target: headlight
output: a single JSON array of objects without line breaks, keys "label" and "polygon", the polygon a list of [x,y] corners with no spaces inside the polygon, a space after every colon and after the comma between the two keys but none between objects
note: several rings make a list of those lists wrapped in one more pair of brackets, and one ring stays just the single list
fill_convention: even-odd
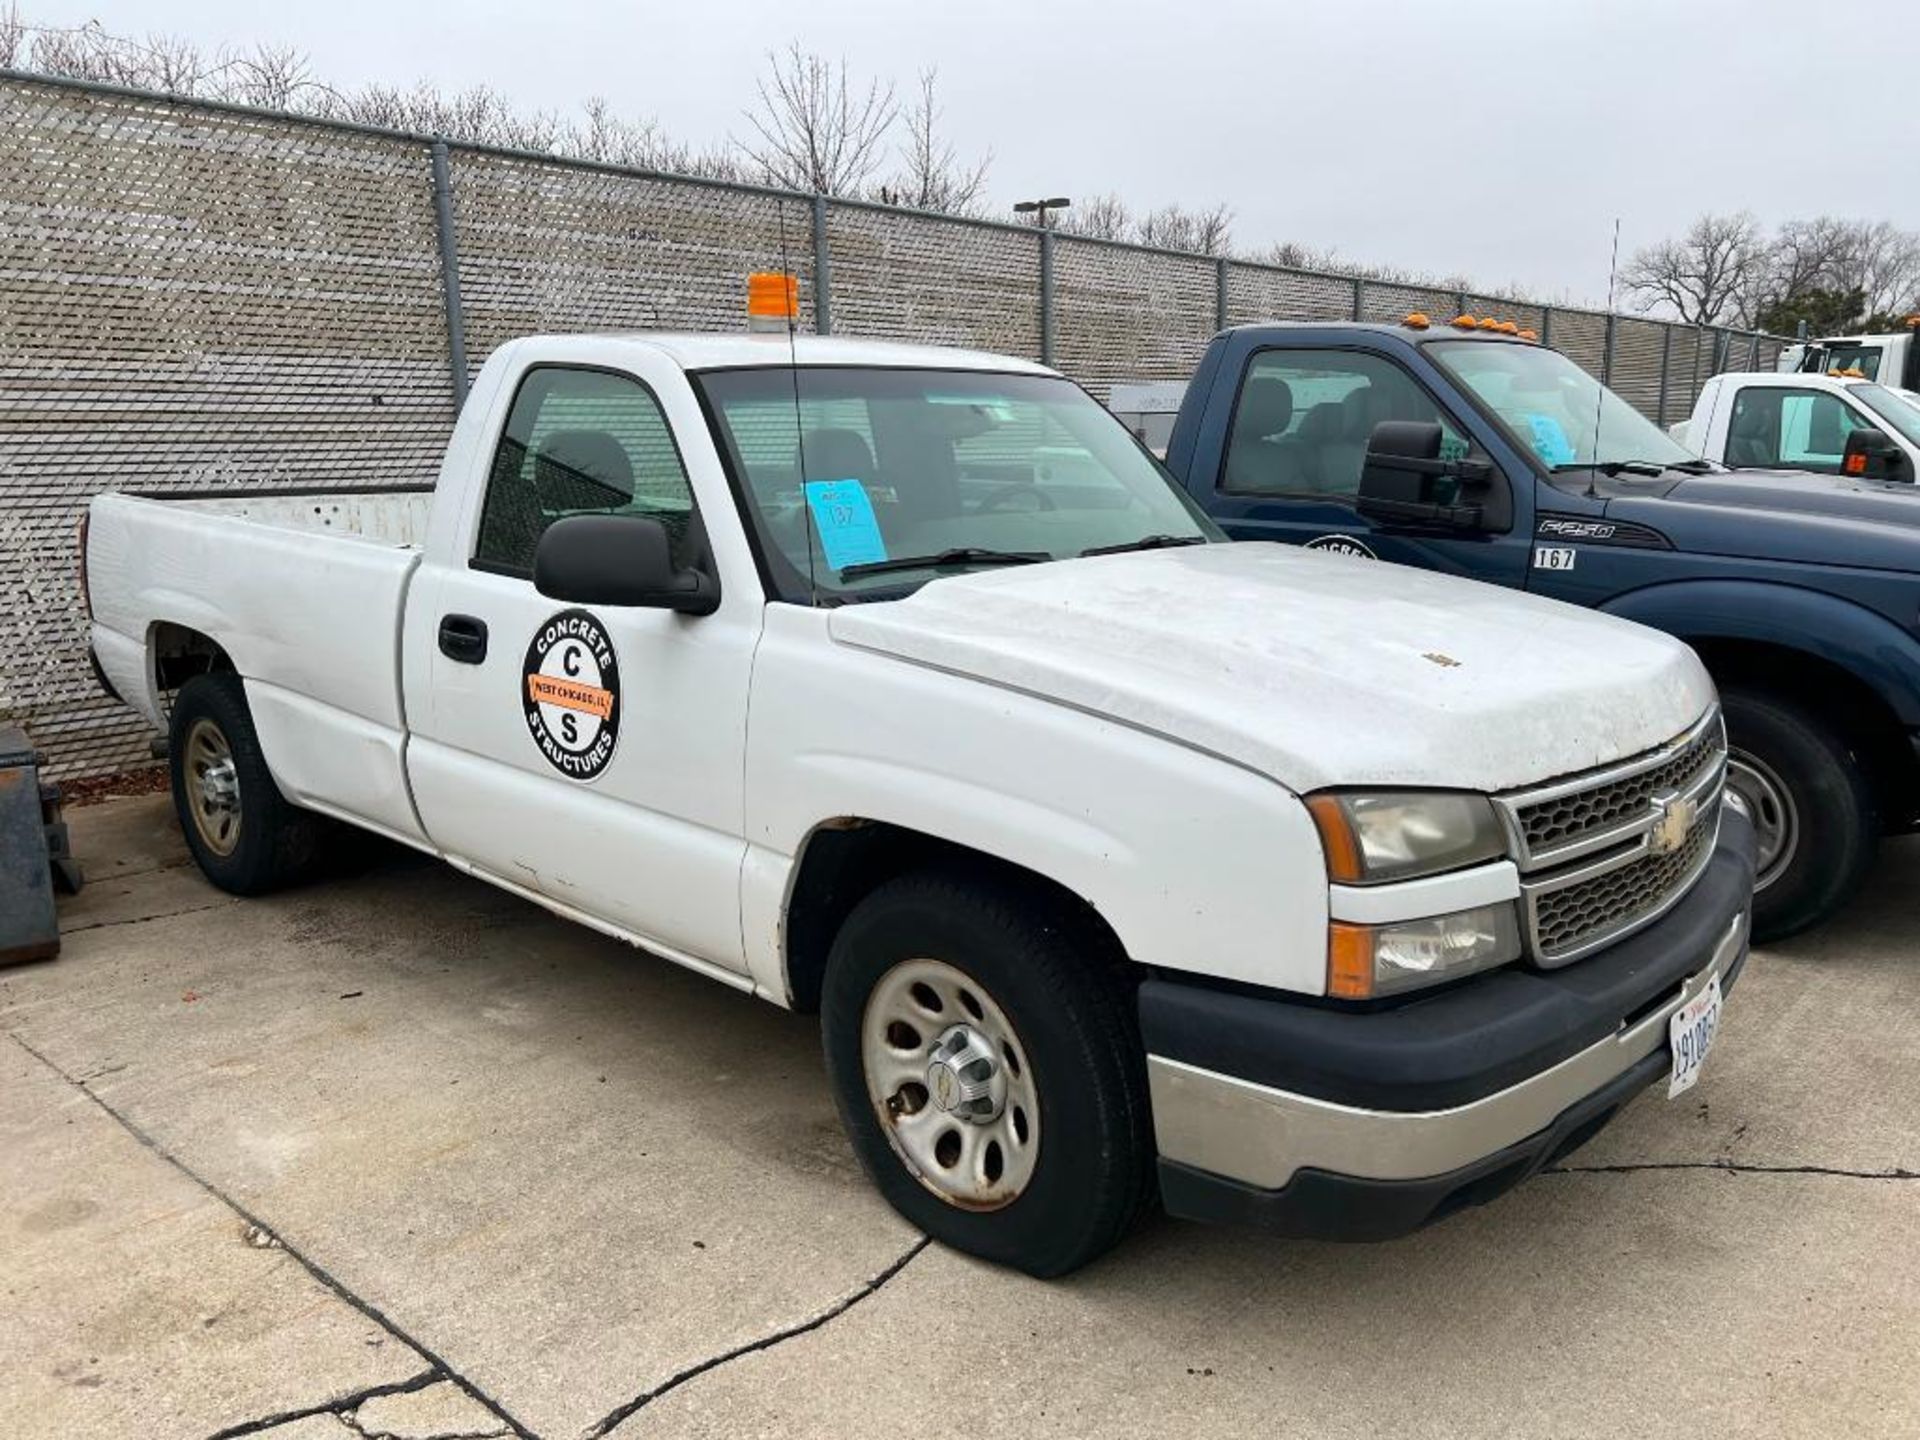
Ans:
[{"label": "headlight", "polygon": [[1440,916],[1373,926],[1333,921],[1329,934],[1327,994],[1341,998],[1366,999],[1431,985],[1510,962],[1522,953],[1517,914],[1513,902],[1502,902]]},{"label": "headlight", "polygon": [[1331,879],[1340,883],[1363,884],[1408,879],[1498,858],[1506,852],[1505,839],[1490,801],[1483,795],[1455,792],[1352,792],[1321,792],[1305,800],[1319,830]]}]

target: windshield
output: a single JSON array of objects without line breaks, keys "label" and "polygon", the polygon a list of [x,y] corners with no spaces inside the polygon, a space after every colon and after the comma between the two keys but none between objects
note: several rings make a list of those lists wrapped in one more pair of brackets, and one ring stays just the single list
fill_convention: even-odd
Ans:
[{"label": "windshield", "polygon": [[697,376],[742,492],[741,497],[780,598],[805,603],[897,594],[943,573],[1079,555],[1091,549],[1209,541],[1223,538],[1116,419],[1072,383],[1055,377],[963,371],[804,367],[716,371]]},{"label": "windshield", "polygon": [[1910,443],[1920,446],[1920,403],[1911,397],[1913,392],[1891,390],[1876,384],[1857,384],[1849,387],[1851,395],[1862,402]]},{"label": "windshield", "polygon": [[1424,348],[1488,409],[1517,443],[1536,457],[1549,471],[1621,464],[1697,465],[1697,458],[1560,352],[1530,344],[1440,340]]},{"label": "windshield", "polygon": [[1827,374],[1838,372],[1851,378],[1863,377],[1870,380],[1877,378],[1882,356],[1882,348],[1874,344],[1835,344],[1826,348],[1824,354],[1824,369]]}]

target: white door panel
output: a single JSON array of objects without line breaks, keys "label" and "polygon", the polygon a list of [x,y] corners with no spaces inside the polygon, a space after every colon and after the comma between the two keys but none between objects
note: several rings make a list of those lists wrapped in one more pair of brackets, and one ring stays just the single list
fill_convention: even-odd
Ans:
[{"label": "white door panel", "polygon": [[[714,614],[696,618],[658,609],[575,605],[547,598],[500,556],[527,561],[535,535],[557,515],[602,507],[658,515],[693,549],[698,535],[685,524],[690,493],[704,512],[731,501],[705,428],[690,435],[679,417],[699,414],[681,372],[661,361],[660,373],[638,375],[680,427],[670,436],[652,402],[629,407],[622,377],[537,365],[539,382],[523,382],[526,402],[499,405],[510,445],[489,468],[504,489],[531,475],[510,507],[472,506],[461,553],[432,555],[419,578],[407,626],[410,776],[422,823],[441,851],[616,927],[734,971],[745,970],[739,927],[739,873],[744,856],[743,767],[748,684],[762,614],[757,588],[732,565],[722,568],[722,604]],[[471,634],[484,626],[485,654],[449,655],[438,635],[449,616]],[[485,569],[468,563],[473,547],[484,552]]]}]

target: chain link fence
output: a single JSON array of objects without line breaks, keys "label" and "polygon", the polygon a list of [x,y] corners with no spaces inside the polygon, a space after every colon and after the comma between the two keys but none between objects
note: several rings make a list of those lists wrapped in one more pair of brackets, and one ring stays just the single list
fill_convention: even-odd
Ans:
[{"label": "chain link fence", "polygon": [[25,723],[59,775],[103,774],[147,761],[142,723],[100,691],[90,671],[76,565],[76,527],[92,495],[117,488],[207,489],[325,484],[368,489],[432,481],[467,379],[502,340],[530,332],[738,328],[747,272],[782,267],[798,275],[807,330],[994,350],[1049,361],[1103,398],[1116,381],[1185,378],[1218,328],[1264,319],[1396,320],[1408,311],[1494,313],[1535,328],[1661,424],[1684,417],[1707,377],[1726,369],[1771,368],[1783,341],[1185,254],[752,187],[657,175],[70,82],[0,74],[0,585],[13,600],[0,622],[0,719]]}]

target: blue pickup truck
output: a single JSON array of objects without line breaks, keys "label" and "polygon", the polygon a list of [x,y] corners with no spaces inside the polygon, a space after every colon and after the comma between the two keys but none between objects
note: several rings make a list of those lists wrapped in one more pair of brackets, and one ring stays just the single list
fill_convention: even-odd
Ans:
[{"label": "blue pickup truck", "polygon": [[1755,938],[1779,938],[1816,924],[1841,908],[1866,871],[1882,835],[1913,830],[1920,816],[1920,513],[1912,485],[1884,478],[1884,456],[1862,452],[1840,477],[1731,470],[1697,459],[1566,357],[1509,325],[1410,316],[1400,325],[1261,323],[1217,335],[1191,380],[1170,437],[1165,463],[1198,503],[1235,539],[1274,540],[1477,578],[1605,610],[1673,633],[1697,649],[1721,688],[1731,750],[1729,782],[1754,820],[1759,837]]}]

